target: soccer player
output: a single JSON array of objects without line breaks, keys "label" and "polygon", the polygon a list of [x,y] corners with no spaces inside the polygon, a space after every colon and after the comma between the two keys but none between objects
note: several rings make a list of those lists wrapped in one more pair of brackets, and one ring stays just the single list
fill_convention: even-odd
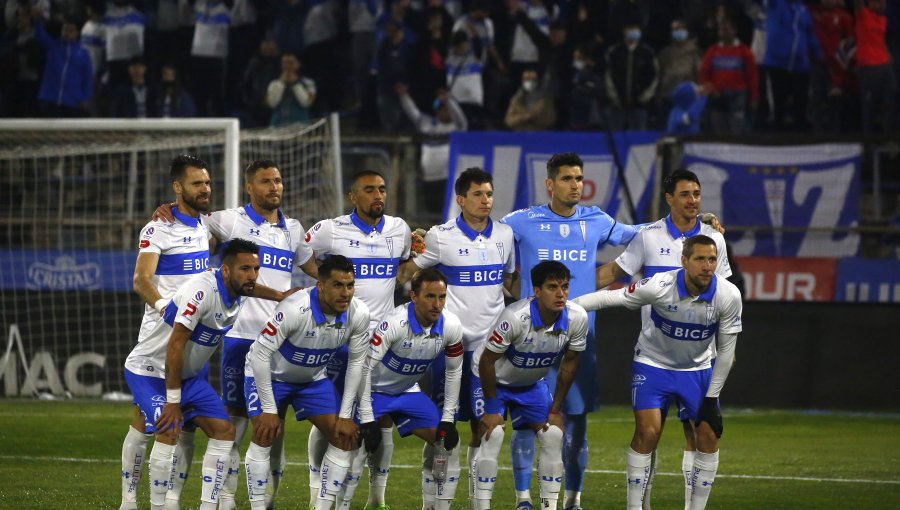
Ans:
[{"label": "soccer player", "polygon": [[[314,508],[318,510],[331,510],[350,464],[352,449],[356,447],[357,426],[351,418],[359,388],[367,349],[369,314],[367,306],[354,296],[355,280],[353,263],[344,256],[334,255],[325,259],[319,269],[319,281],[313,289],[296,293],[278,305],[248,352],[244,388],[249,413],[253,421],[253,439],[248,449],[245,460],[251,509],[266,509],[266,489],[269,482],[272,444],[283,430],[285,413],[289,404],[293,407],[297,421],[307,419],[326,434],[330,442],[321,465],[321,486]],[[326,364],[342,345],[349,345],[349,357],[342,395],[340,402],[333,384],[326,374]]]},{"label": "soccer player", "polygon": [[[634,436],[626,453],[627,501],[629,510],[640,510],[650,474],[652,452],[657,446],[662,425],[662,411],[676,398],[683,410],[682,415],[692,420],[695,426],[697,447],[692,466],[690,510],[704,510],[713,484],[719,461],[718,444],[723,428],[718,398],[733,363],[737,337],[742,328],[741,319],[742,304],[740,294],[735,286],[716,273],[718,251],[715,240],[705,235],[699,234],[685,240],[681,257],[681,269],[658,273],[626,288],[613,291],[601,291],[576,299],[587,311],[619,305],[634,310],[644,305],[651,305],[638,338],[633,362],[632,403],[636,422]],[[711,363],[713,345],[718,349],[715,365]]]},{"label": "soccer player", "polygon": [[[426,457],[423,461],[422,478],[423,509],[450,510],[460,475],[458,436],[455,426],[455,414],[459,397],[463,355],[462,328],[458,317],[444,308],[448,293],[447,277],[431,268],[417,271],[411,280],[410,303],[396,307],[386,316],[372,336],[363,381],[363,392],[359,406],[360,429],[370,456],[370,475],[369,498],[365,510],[387,510],[385,491],[393,450],[393,426],[395,423],[402,438],[412,434],[426,442]],[[418,387],[418,381],[437,359],[445,359],[447,368],[442,412]],[[432,473],[436,442],[443,438],[443,446],[450,451],[446,469],[446,478],[438,483]]]},{"label": "soccer player", "polygon": [[[461,173],[455,183],[456,201],[462,211],[457,217],[443,224],[431,228],[425,236],[425,251],[401,267],[399,281],[406,282],[418,268],[435,267],[448,277],[446,309],[466,319],[463,324],[463,343],[465,350],[462,373],[461,395],[471,394],[472,353],[490,333],[496,319],[504,307],[504,287],[510,290],[516,276],[513,230],[506,224],[494,222],[490,217],[493,204],[493,176],[476,166]],[[471,467],[479,442],[478,421],[472,411],[470,398],[460,400],[457,418],[470,422],[471,434],[467,452],[467,465]],[[432,366],[432,393],[438,403],[445,391],[443,358],[439,358]],[[469,500],[474,501],[474,477],[469,477]]]},{"label": "soccer player", "polygon": [[[335,253],[351,259],[356,271],[356,297],[366,304],[370,311],[369,331],[372,332],[380,319],[388,315],[394,307],[395,284],[400,263],[410,258],[411,232],[406,222],[400,218],[384,214],[387,192],[385,178],[376,171],[365,170],[354,175],[349,196],[354,208],[349,215],[320,221],[307,231],[306,240],[318,259]],[[310,505],[315,503],[320,483],[317,459],[322,459],[328,440],[316,426],[310,432],[308,447],[310,478]],[[348,509],[359,483],[365,459],[365,450],[360,449],[355,455],[339,508]],[[340,390],[343,384],[347,355],[346,349],[342,349],[331,360],[328,367],[328,375]]]},{"label": "soccer player", "polygon": [[125,379],[143,416],[145,429],[156,434],[149,462],[151,509],[165,509],[167,489],[171,480],[175,444],[184,422],[191,421],[206,433],[209,439],[202,466],[201,510],[212,510],[217,507],[219,494],[227,472],[227,467],[234,436],[234,427],[229,421],[223,403],[207,380],[205,366],[226,333],[232,327],[243,304],[241,297],[251,294],[260,269],[258,247],[250,241],[235,240],[223,251],[223,263],[219,270],[196,275],[179,289],[166,307],[163,317],[130,353],[125,362]]},{"label": "soccer player", "polygon": [[[586,275],[571,281],[571,295],[575,297],[596,291],[596,282],[589,276],[596,272],[596,251],[607,244],[616,245],[628,244],[641,227],[621,224],[597,207],[579,205],[583,189],[583,162],[576,153],[554,154],[547,163],[546,188],[550,195],[550,204],[534,206],[511,213],[500,220],[512,228],[515,238],[520,269],[521,297],[525,297],[533,286],[528,273],[540,260],[562,261],[575,275]],[[592,341],[587,343],[587,347],[581,358],[574,386],[568,394],[563,410],[565,414],[565,497],[563,508],[567,510],[580,509],[580,498],[587,461],[587,423],[586,414],[595,408],[597,360]],[[529,489],[534,451],[534,435],[530,429],[514,430],[512,441],[512,456],[518,509],[531,509],[532,505]],[[589,314],[589,330],[593,338],[594,314]],[[555,370],[551,370],[548,380],[552,388],[555,378]]]},{"label": "soccer player", "polygon": [[[481,443],[475,458],[475,500],[477,510],[489,509],[497,472],[497,462],[504,435],[504,414],[508,410],[514,429],[529,428],[541,439],[539,465],[541,508],[555,509],[563,476],[562,446],[564,422],[560,413],[567,393],[575,378],[580,353],[585,350],[588,330],[588,315],[580,306],[568,300],[571,271],[559,261],[543,261],[531,268],[529,281],[533,282],[534,297],[520,300],[506,307],[497,320],[492,333],[476,350],[473,357],[473,407],[480,420]],[[545,377],[561,353],[562,358],[552,396]]]},{"label": "soccer player", "polygon": [[[684,240],[699,234],[706,235],[715,241],[719,256],[715,272],[723,278],[731,277],[732,273],[727,256],[724,237],[717,229],[698,220],[701,203],[701,185],[696,175],[688,170],[678,169],[668,176],[663,183],[665,198],[670,208],[670,215],[642,229],[628,245],[625,251],[617,259],[597,268],[597,288],[600,289],[626,275],[634,276],[641,271],[646,279],[658,273],[678,269]],[[687,418],[682,417],[686,441],[682,462],[685,492],[685,508],[689,509],[692,490],[691,483],[694,454],[696,447],[693,428]],[[650,495],[657,463],[656,449],[653,453],[653,465],[643,501],[645,510],[650,509]],[[645,321],[650,313],[650,307],[645,305],[642,309],[642,317]],[[667,409],[662,414],[664,423]]]},{"label": "soccer player", "polygon": [[[138,338],[140,344],[162,319],[164,309],[178,289],[193,276],[207,270],[209,265],[209,232],[201,217],[210,207],[211,183],[207,164],[198,158],[187,155],[179,155],[170,162],[170,176],[176,197],[176,205],[172,212],[175,222],[151,221],[140,231],[139,250],[133,278],[135,292],[145,301],[145,309]],[[134,407],[132,422],[122,446],[122,498],[120,510],[137,510],[136,496],[143,470],[142,466],[149,437],[144,426],[145,421],[138,407]],[[179,462],[167,498],[168,507],[177,509],[180,490],[190,466],[190,460]],[[191,459],[193,452],[193,431],[179,435],[176,459]]]}]

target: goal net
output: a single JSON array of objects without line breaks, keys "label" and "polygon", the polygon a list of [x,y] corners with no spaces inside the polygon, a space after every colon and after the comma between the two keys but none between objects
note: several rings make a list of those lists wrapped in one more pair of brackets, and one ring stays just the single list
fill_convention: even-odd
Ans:
[{"label": "goal net", "polygon": [[158,205],[174,201],[168,167],[173,156],[190,153],[208,162],[213,184],[213,209],[233,207],[246,202],[239,169],[254,159],[276,160],[285,179],[284,213],[302,220],[304,227],[321,218],[335,216],[341,206],[334,129],[325,118],[302,128],[239,131],[234,119],[150,120],[103,120],[63,121],[0,121],[0,199],[5,206],[0,212],[0,370],[4,396],[66,395],[95,397],[128,390],[122,375],[123,361],[135,343],[144,305],[131,286],[139,231]]}]

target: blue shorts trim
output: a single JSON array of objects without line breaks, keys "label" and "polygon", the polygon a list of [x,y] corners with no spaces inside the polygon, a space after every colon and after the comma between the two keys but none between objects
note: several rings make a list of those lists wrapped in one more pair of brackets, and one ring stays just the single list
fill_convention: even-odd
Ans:
[{"label": "blue shorts trim", "polygon": [[692,371],[678,371],[659,368],[637,362],[632,362],[632,404],[633,410],[657,409],[667,409],[671,403],[675,403],[679,406],[678,414],[680,419],[696,419],[701,404],[710,384],[712,369],[708,369]]},{"label": "blue shorts trim", "polygon": [[[460,390],[457,411],[455,416],[457,421],[467,421],[476,420],[477,418],[472,408],[472,400],[469,396],[472,392],[472,372],[471,368],[473,351],[466,351],[463,356],[463,365],[462,369]],[[446,357],[442,355],[436,358],[429,369],[432,400],[439,409],[443,409],[445,388]]]},{"label": "blue shorts trim", "polygon": [[385,415],[389,415],[395,424],[401,437],[405,437],[411,434],[414,430],[422,428],[430,429],[438,427],[441,415],[436,405],[422,392],[410,392],[394,395],[376,392],[372,392],[372,405],[375,418],[377,419]]},{"label": "blue shorts trim", "polygon": [[[294,409],[296,420],[300,421],[309,417],[330,414],[337,414],[340,407],[338,397],[334,386],[328,378],[305,384],[296,384],[278,381],[272,381],[272,388],[279,414],[289,405]],[[259,398],[254,377],[246,377],[244,382],[248,416],[252,418],[262,414]]]},{"label": "blue shorts trim", "polygon": [[[546,424],[552,402],[552,397],[547,382],[543,379],[530,386],[520,387],[496,386],[496,397],[501,407],[501,414],[508,412],[513,429],[527,429],[532,424]],[[472,375],[472,390],[471,397],[472,407],[477,418],[481,417],[484,413],[484,397],[480,379]]]},{"label": "blue shorts trim", "polygon": [[237,409],[246,409],[246,404],[244,389],[244,371],[246,356],[253,341],[241,338],[227,336],[224,338],[221,359],[221,378],[222,394],[221,399],[226,406]]},{"label": "blue shorts trim", "polygon": [[[197,417],[204,417],[228,420],[228,415],[222,402],[217,393],[205,378],[205,373],[182,381],[182,400],[181,407],[183,421],[186,423]],[[166,393],[165,380],[161,378],[136,375],[126,369],[124,373],[126,382],[133,395],[133,401],[138,407],[144,417],[146,433],[156,433],[155,422],[158,418],[166,401]]]}]

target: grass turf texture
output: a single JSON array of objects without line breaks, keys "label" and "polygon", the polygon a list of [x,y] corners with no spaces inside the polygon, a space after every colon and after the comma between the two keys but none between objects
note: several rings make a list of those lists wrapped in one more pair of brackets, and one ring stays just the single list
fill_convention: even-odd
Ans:
[{"label": "grass turf texture", "polygon": [[[719,474],[708,507],[715,509],[872,509],[900,508],[900,414],[817,413],[767,410],[726,410]],[[0,400],[0,509],[83,509],[118,508],[120,497],[120,449],[131,415],[130,404],[89,401],[44,402],[29,400]],[[633,423],[629,408],[611,407],[589,415],[590,461],[581,505],[587,510],[624,508],[624,450],[631,438]],[[415,510],[421,507],[419,470],[422,442],[416,438],[395,439],[394,463],[387,490],[387,500],[394,510]],[[683,509],[680,467],[683,439],[679,424],[671,422],[660,446],[660,471],[653,490],[653,509]],[[278,498],[278,508],[306,508],[308,497],[306,459],[307,422],[288,421],[286,447],[289,464]],[[501,464],[493,508],[512,508],[514,501],[508,442],[501,453]],[[183,496],[183,510],[198,508],[200,462],[207,440],[198,431],[192,474]],[[466,509],[466,478],[460,482],[454,509]],[[367,491],[365,473],[353,509],[362,509]],[[145,471],[138,502],[141,509],[149,508]],[[239,508],[248,508],[242,472],[238,492]],[[463,442],[468,435],[467,426],[459,426]],[[537,496],[536,480],[531,493]]]}]

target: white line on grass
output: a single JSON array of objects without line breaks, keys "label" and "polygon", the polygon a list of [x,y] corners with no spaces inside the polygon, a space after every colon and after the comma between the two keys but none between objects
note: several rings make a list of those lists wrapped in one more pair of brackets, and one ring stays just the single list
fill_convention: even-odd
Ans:
[{"label": "white line on grass", "polygon": [[[819,482],[854,483],[900,485],[900,480],[845,479],[841,478],[802,477],[792,476],[723,474],[719,473],[715,477],[724,478],[793,481]],[[113,459],[98,459],[69,457],[35,456],[0,455],[0,460],[25,460],[101,464],[118,464],[121,460]],[[589,469],[585,472],[592,474],[609,474],[624,475],[625,471],[596,469]],[[391,469],[421,469],[421,465],[391,465]],[[682,472],[656,472],[657,475],[677,477],[684,477]],[[289,461],[286,465],[308,467],[307,463]],[[499,469],[505,471],[511,471],[510,467],[500,465]]]}]

